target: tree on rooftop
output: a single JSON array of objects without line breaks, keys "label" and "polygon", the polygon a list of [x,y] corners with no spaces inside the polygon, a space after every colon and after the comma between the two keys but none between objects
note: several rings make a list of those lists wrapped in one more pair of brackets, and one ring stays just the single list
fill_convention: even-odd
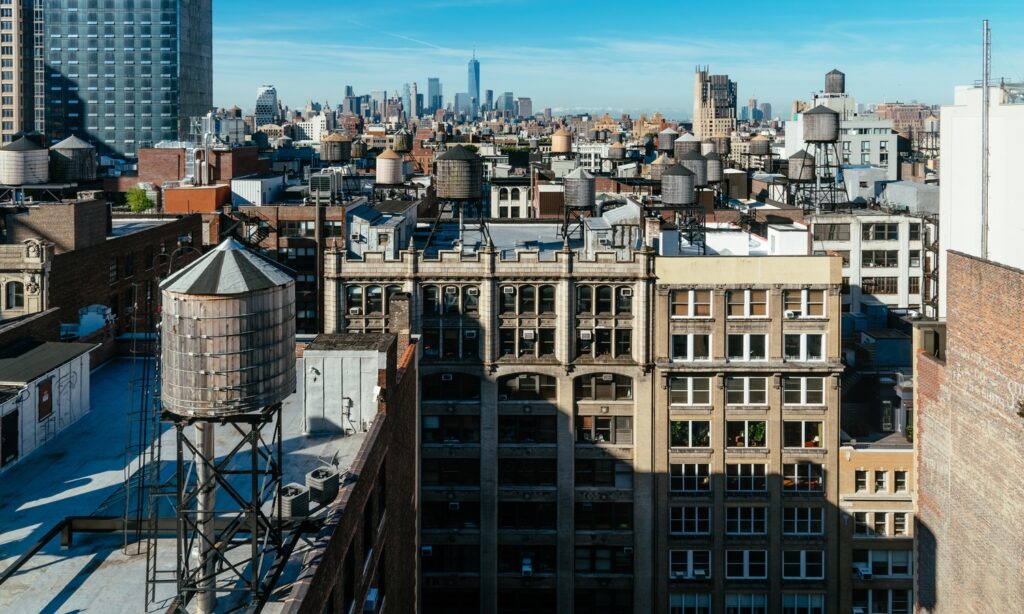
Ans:
[{"label": "tree on rooftop", "polygon": [[145,190],[139,187],[135,187],[128,190],[126,194],[126,202],[129,208],[132,212],[139,213],[155,207],[155,203],[150,199]]}]

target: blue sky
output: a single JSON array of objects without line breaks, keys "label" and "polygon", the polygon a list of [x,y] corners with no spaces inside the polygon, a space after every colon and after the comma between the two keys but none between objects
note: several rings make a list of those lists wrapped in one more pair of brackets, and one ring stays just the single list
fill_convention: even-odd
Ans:
[{"label": "blue sky", "polygon": [[747,2],[674,1],[636,2],[505,0],[468,0],[347,2],[293,5],[263,0],[218,0],[214,4],[214,103],[251,109],[259,84],[275,84],[284,103],[299,108],[308,98],[340,104],[346,83],[361,91],[398,88],[414,80],[425,93],[427,76],[441,77],[447,102],[466,87],[467,63],[474,49],[481,64],[481,88],[532,97],[535,109],[642,112],[660,109],[674,119],[690,117],[695,65],[708,63],[713,73],[727,73],[738,82],[741,104],[753,95],[779,109],[822,88],[824,73],[836,66],[847,74],[847,88],[860,102],[909,101],[948,103],[954,86],[980,79],[981,19],[989,18],[993,32],[993,75],[1024,81],[1024,1],[899,0],[828,3],[817,1]]}]

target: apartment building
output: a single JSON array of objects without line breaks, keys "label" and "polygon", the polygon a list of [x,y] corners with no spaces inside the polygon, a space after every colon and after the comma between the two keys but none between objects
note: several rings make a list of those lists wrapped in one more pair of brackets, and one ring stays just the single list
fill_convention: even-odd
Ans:
[{"label": "apartment building", "polygon": [[828,212],[808,214],[804,220],[812,226],[811,247],[814,253],[836,253],[842,257],[842,311],[860,312],[868,296],[891,307],[933,315],[937,308],[938,216],[909,214],[877,209],[852,209],[846,212]]},{"label": "apartment building", "polygon": [[5,145],[14,140],[14,135],[20,132],[31,130],[35,118],[36,92],[33,86],[33,65],[31,61],[34,43],[42,45],[42,41],[35,41],[33,34],[32,4],[25,2],[6,3],[0,11],[0,85],[0,144]]},{"label": "apartment building", "polygon": [[867,441],[861,439],[846,441],[839,450],[840,466],[840,561],[838,573],[841,599],[839,611],[860,614],[909,614],[913,612],[914,544],[914,507],[917,488],[912,444],[900,433],[890,435]]},{"label": "apartment building", "polygon": [[838,258],[753,256],[662,257],[642,239],[642,227],[658,246],[675,241],[672,229],[644,223],[640,207],[630,200],[565,238],[558,225],[541,221],[488,223],[486,230],[447,224],[415,234],[412,246],[393,255],[327,248],[325,264],[325,331],[330,332],[382,332],[395,327],[388,297],[407,292],[412,298],[411,330],[421,336],[420,390],[421,490],[420,531],[421,612],[716,612],[733,611],[832,612],[837,586],[838,403],[840,262]]}]

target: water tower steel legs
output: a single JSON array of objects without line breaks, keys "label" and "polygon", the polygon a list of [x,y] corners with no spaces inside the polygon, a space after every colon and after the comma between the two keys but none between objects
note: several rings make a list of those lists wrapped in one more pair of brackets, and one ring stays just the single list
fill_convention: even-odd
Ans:
[{"label": "water tower steel legs", "polygon": [[213,463],[216,458],[214,427],[212,423],[200,421],[195,423],[196,445],[201,454],[196,459],[197,496],[196,501],[196,524],[199,537],[198,567],[200,577],[197,583],[196,614],[211,614],[216,609],[216,596],[215,589],[216,581],[215,530],[214,523],[216,495],[216,479],[213,474]]}]

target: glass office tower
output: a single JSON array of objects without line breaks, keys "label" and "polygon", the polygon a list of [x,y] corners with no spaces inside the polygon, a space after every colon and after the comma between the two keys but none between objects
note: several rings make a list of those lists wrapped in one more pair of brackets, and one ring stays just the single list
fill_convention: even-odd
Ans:
[{"label": "glass office tower", "polygon": [[51,142],[58,142],[72,133],[96,145],[100,153],[117,157],[134,158],[138,149],[163,140],[177,140],[189,137],[191,117],[204,115],[212,106],[212,0],[33,0],[44,9],[35,13],[43,22],[36,25],[36,48],[42,52],[42,62],[36,62],[35,85],[43,83],[42,110],[36,108],[36,128]]}]

